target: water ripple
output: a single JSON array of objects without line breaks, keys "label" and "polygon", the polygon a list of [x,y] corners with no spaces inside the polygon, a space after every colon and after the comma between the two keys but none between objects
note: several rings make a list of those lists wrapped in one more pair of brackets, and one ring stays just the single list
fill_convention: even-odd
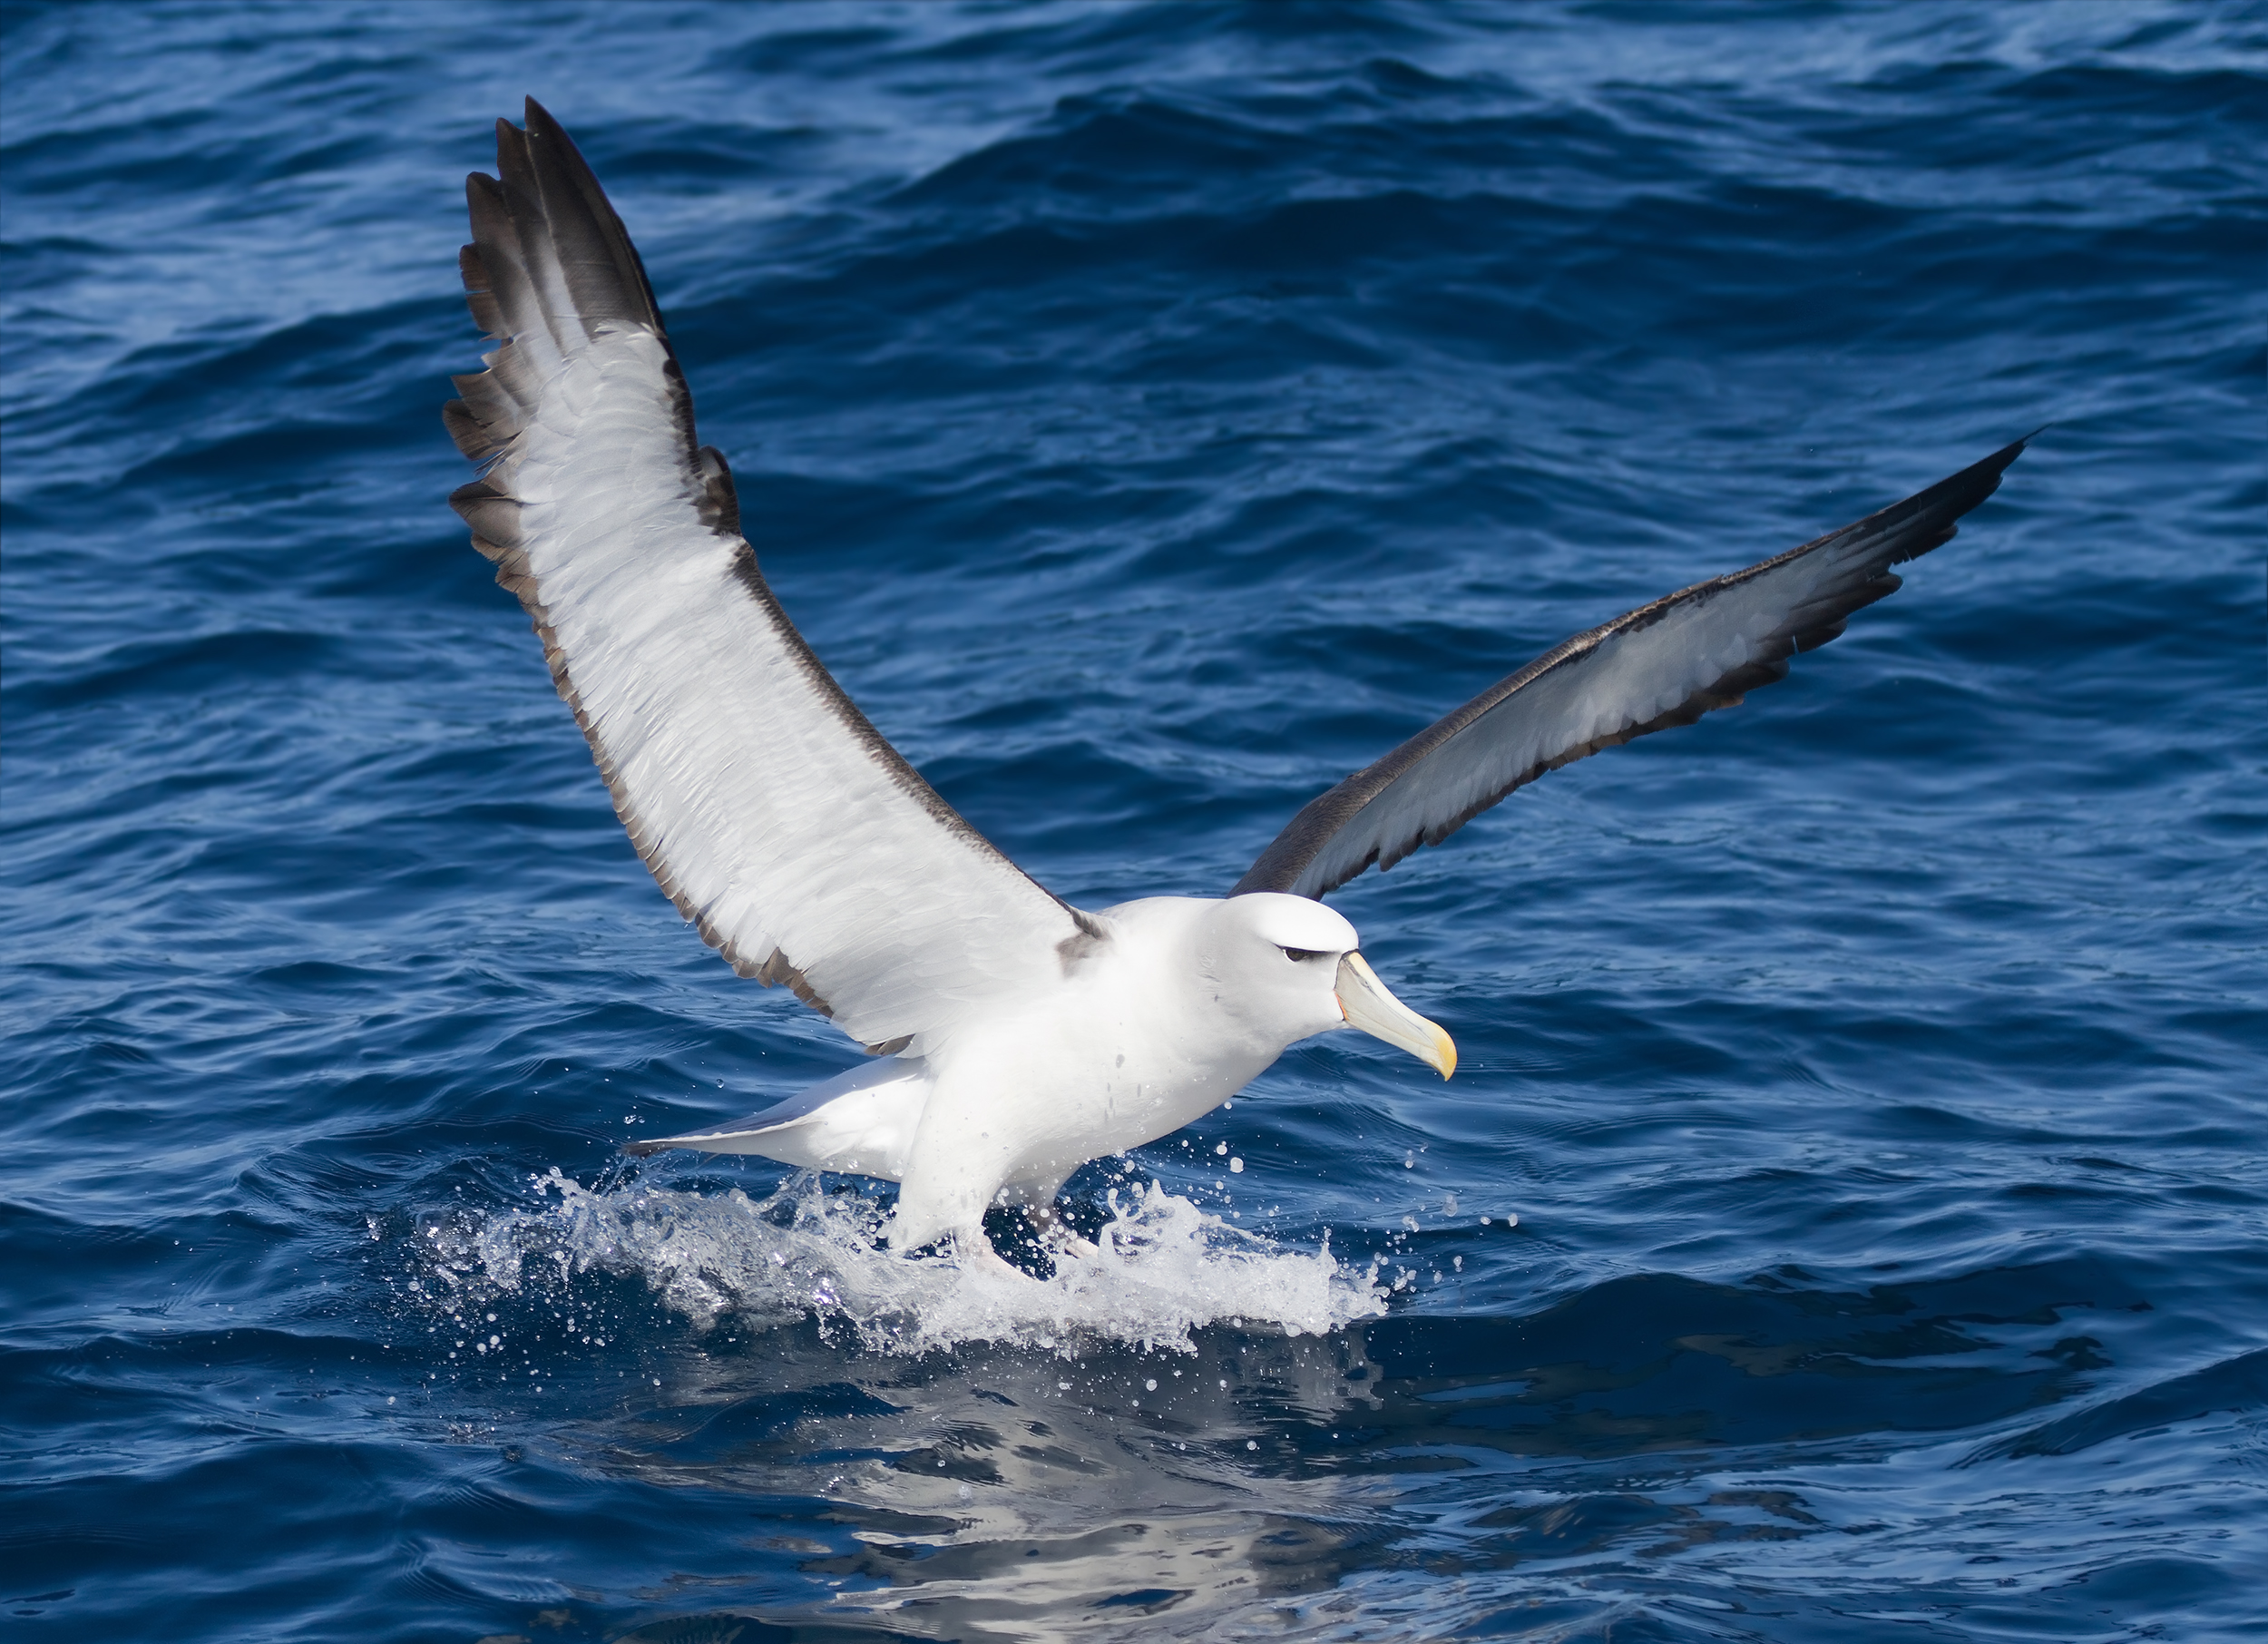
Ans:
[{"label": "water ripple", "polygon": [[[2263,842],[2258,288],[2268,36],[2243,8],[1024,5],[719,5],[12,7],[0,123],[0,901],[12,1178],[0,1213],[0,1407],[9,1414],[9,1616],[81,1635],[609,1638],[1645,1637],[1699,1640],[2249,1636],[2263,1512]],[[1356,1045],[1314,1042],[1190,1130],[1074,1179],[1075,1219],[1118,1255],[1010,1296],[874,1248],[884,1198],[743,1160],[621,1158],[621,1140],[733,1116],[844,1065],[839,1035],[717,965],[639,868],[523,622],[442,502],[464,475],[435,413],[478,347],[454,286],[463,172],[489,162],[486,122],[533,91],[577,132],[651,265],[710,438],[730,454],[781,599],[865,709],[973,821],[1073,901],[1220,889],[1311,793],[1571,631],[1842,523],[2045,422],[2006,488],[1843,639],[1740,710],[1555,774],[1457,837],[1337,897],[1396,986],[1453,1028],[1466,1060],[1446,1088]]]}]

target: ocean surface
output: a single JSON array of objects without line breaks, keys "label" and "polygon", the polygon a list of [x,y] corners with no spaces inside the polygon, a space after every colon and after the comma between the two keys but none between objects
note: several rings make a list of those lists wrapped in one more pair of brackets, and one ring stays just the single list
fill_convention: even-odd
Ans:
[{"label": "ocean surface", "polygon": [[[2268,1637],[2268,702],[2263,684],[2268,10],[2136,5],[9,5],[0,15],[0,1632],[29,1639],[822,1642],[955,1639],[2214,1640]],[[1420,856],[1337,895],[1383,976],[1462,1048],[1453,1082],[1351,1033],[1309,1042],[1200,1124],[1073,1179],[1075,1217],[1119,1254],[1019,1284],[877,1250],[889,1189],[621,1143],[741,1115],[857,1060],[829,1024],[719,963],[640,869],[523,617],[443,500],[468,476],[438,412],[481,348],[457,285],[463,186],[533,93],[578,137],[643,250],[699,408],[784,605],[871,718],[976,826],[1072,903],[1224,891],[1307,798],[1571,631],[1843,524],[2045,425],[2000,491],[1892,598],[1745,706],[1557,772]]]}]

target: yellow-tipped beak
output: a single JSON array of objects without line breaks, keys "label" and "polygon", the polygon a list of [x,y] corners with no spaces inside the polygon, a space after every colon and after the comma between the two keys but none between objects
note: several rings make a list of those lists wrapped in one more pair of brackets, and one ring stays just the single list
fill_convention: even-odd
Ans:
[{"label": "yellow-tipped beak", "polygon": [[1350,952],[1343,957],[1336,974],[1335,993],[1346,1023],[1407,1052],[1435,1068],[1445,1080],[1452,1074],[1457,1063],[1456,1046],[1442,1028],[1403,1005],[1382,983],[1358,952]]}]

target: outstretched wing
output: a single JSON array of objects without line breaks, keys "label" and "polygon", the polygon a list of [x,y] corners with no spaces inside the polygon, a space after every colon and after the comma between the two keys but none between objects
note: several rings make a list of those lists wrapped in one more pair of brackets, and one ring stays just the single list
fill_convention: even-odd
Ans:
[{"label": "outstretched wing", "polygon": [[696,444],[690,400],[637,253],[593,175],[559,124],[530,99],[524,132],[498,121],[499,176],[467,179],[473,240],[460,259],[474,317],[499,343],[481,374],[459,377],[445,419],[462,451],[488,468],[450,499],[534,621],[559,691],[573,709],[632,842],[663,889],[743,975],[788,985],[873,1051],[931,1050],[967,1007],[1045,982],[1098,926],[1030,879],[946,805],[854,706],[782,612],[742,535],[731,479],[721,455]]},{"label": "outstretched wing", "polygon": [[1897,590],[1901,580],[1887,569],[1950,541],[1958,520],[1997,490],[2002,472],[2026,447],[2020,439],[1970,467],[1865,519],[1755,565],[1671,594],[1559,644],[1305,806],[1262,855],[1232,892],[1278,891],[1320,897],[1375,865],[1383,870],[1424,845],[1438,844],[1475,816],[1543,773],[1598,751],[1742,701],[1745,692],[1784,677],[1792,652],[1817,648],[1841,634],[1850,614]]}]

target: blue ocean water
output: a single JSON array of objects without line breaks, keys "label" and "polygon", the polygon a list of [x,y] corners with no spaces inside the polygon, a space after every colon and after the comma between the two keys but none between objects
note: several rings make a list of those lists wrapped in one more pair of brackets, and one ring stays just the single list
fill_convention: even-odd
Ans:
[{"label": "blue ocean water", "polygon": [[[10,5],[0,36],[5,465],[0,470],[0,1615],[25,1639],[817,1640],[1073,1639],[2217,1639],[2268,1633],[2268,1181],[2264,1161],[2263,253],[2268,247],[2268,14],[2214,5]],[[1116,1287],[1059,1278],[1012,1307],[868,1247],[885,1198],[748,1160],[620,1155],[621,1141],[741,1114],[855,1059],[828,1025],[719,964],[640,868],[523,619],[442,499],[466,476],[437,411],[479,349],[455,281],[462,179],[532,93],[575,132],[643,250],[699,406],[783,603],[867,713],[978,827],[1073,903],[1223,890],[1306,798],[1571,631],[1828,530],[2049,424],[1958,540],[1745,707],[1557,772],[1436,848],[1338,895],[1382,974],[1461,1043],[1453,1083],[1350,1034],[1309,1043],[1192,1130],[1074,1179],[1080,1212],[1139,1248]]]}]

